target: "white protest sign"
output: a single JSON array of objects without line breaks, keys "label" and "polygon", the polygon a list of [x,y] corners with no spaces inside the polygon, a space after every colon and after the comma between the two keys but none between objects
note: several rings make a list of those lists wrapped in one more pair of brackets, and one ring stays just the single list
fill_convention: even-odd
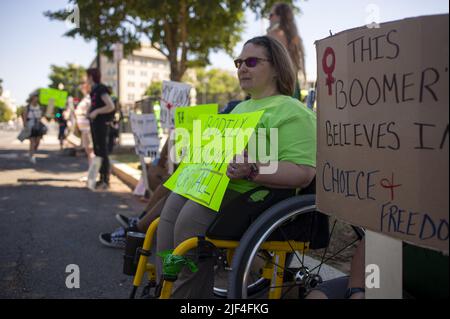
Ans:
[{"label": "white protest sign", "polygon": [[136,154],[142,156],[155,158],[155,157],[159,156],[159,148],[160,142],[158,134],[157,124],[156,119],[154,114],[140,114],[130,113],[130,120],[131,126],[135,141],[135,146]]},{"label": "white protest sign", "polygon": [[174,120],[175,108],[183,106],[190,106],[190,94],[191,86],[187,84],[179,82],[169,81],[163,81],[162,92],[160,118],[161,127],[167,129],[174,129]]}]

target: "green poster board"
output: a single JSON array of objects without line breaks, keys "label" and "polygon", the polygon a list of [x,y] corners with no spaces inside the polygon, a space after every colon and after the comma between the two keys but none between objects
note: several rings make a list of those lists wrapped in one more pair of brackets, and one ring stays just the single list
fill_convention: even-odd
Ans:
[{"label": "green poster board", "polygon": [[[191,138],[192,136],[193,128],[193,124],[194,120],[198,120],[200,115],[205,114],[218,114],[218,104],[206,104],[202,105],[177,108],[175,111],[174,119],[176,131],[175,129],[175,146],[177,157],[177,163],[179,160],[186,152],[186,145],[181,143],[177,143],[178,137],[176,132],[180,132],[179,129],[185,129]],[[189,139],[189,145],[193,143],[192,139]]]},{"label": "green poster board", "polygon": [[55,107],[64,108],[66,107],[66,103],[68,95],[68,92],[56,89],[51,88],[48,88],[44,89],[40,89],[39,94],[39,103],[42,105],[48,105],[48,103],[50,99],[54,99],[54,103]]},{"label": "green poster board", "polygon": [[250,135],[247,133],[255,128],[261,117],[264,111],[239,114],[221,114],[199,115],[199,121],[194,121],[193,130],[193,141],[189,148],[190,152],[186,155],[178,168],[164,186],[176,193],[213,210],[218,212],[230,179],[226,175],[228,164],[236,154],[241,154],[246,146]]}]

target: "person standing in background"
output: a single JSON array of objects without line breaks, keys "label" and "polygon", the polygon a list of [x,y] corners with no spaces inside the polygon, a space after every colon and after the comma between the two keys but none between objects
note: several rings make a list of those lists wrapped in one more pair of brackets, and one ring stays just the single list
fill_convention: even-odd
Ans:
[{"label": "person standing in background", "polygon": [[89,96],[90,89],[89,85],[85,76],[80,84],[80,90],[83,95],[83,97],[76,107],[75,112],[77,126],[81,134],[81,142],[84,149],[90,165],[93,158],[95,156],[92,147],[92,143],[89,118],[87,116],[88,111],[90,110],[91,105],[90,94]]},{"label": "person standing in background", "polygon": [[101,189],[109,189],[110,165],[108,148],[109,128],[110,126],[106,123],[110,120],[109,113],[114,111],[115,107],[108,90],[106,86],[101,83],[101,74],[99,69],[95,68],[87,69],[87,79],[90,86],[92,88],[90,93],[91,105],[88,115],[90,122],[91,131],[95,155],[102,158],[102,161],[100,171],[100,180],[96,183],[96,188]]},{"label": "person standing in background", "polygon": [[269,17],[270,25],[267,31],[267,35],[281,42],[286,48],[293,63],[296,79],[295,89],[293,97],[300,100],[301,96],[299,76],[300,75],[302,83],[306,82],[305,57],[303,42],[298,32],[293,11],[290,5],[285,3],[276,3],[271,9]]},{"label": "person standing in background", "polygon": [[38,103],[39,97],[38,92],[33,92],[30,96],[28,100],[29,103],[22,114],[22,118],[24,126],[27,126],[31,133],[29,137],[30,142],[29,153],[29,158],[31,163],[34,164],[36,163],[36,159],[34,155],[38,148],[41,140],[43,136],[46,132],[46,127],[41,121],[43,117],[43,113]]}]

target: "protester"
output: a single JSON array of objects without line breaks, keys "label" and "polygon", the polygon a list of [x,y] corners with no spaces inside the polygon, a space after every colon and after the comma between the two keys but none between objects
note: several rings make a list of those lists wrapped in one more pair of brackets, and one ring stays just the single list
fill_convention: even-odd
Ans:
[{"label": "protester", "polygon": [[100,180],[96,183],[96,188],[101,189],[109,189],[110,167],[108,148],[109,126],[107,123],[110,118],[109,114],[114,111],[115,107],[113,102],[105,85],[101,84],[101,74],[99,70],[100,69],[92,68],[87,70],[87,77],[88,83],[92,89],[90,93],[91,105],[88,115],[90,122],[91,131],[95,155],[102,158],[102,161],[100,171]]},{"label": "protester", "polygon": [[[260,120],[259,128],[278,128],[278,170],[272,174],[259,174],[260,163],[230,163],[227,170],[227,175],[231,180],[218,213],[208,208],[174,193],[169,195],[163,208],[157,232],[157,251],[161,252],[173,249],[186,239],[203,235],[216,216],[224,210],[227,205],[243,194],[259,186],[265,186],[266,190],[284,189],[275,201],[284,199],[295,194],[295,189],[308,187],[315,175],[316,135],[316,115],[292,97],[295,85],[294,69],[288,53],[281,43],[265,35],[247,41],[240,56],[235,62],[241,87],[245,92],[251,95],[251,99],[239,104],[232,113],[237,114],[265,110],[264,114]],[[173,298],[213,298],[214,266],[214,259],[210,257],[199,259],[194,252],[189,252],[186,256],[196,261],[200,271],[193,273],[183,268],[174,285]],[[162,263],[158,262],[157,269],[160,276],[162,271]],[[263,199],[273,205],[272,195]],[[247,197],[246,202],[251,201]]]},{"label": "protester", "polygon": [[39,96],[38,92],[33,92],[30,96],[28,100],[29,104],[27,105],[25,110],[22,114],[22,118],[24,125],[30,130],[29,141],[30,139],[29,154],[29,159],[32,164],[36,163],[35,153],[38,148],[43,135],[45,135],[47,130],[46,126],[42,123],[43,113],[38,102]]},{"label": "protester", "polygon": [[90,88],[85,76],[80,84],[80,90],[84,96],[81,100],[77,105],[75,111],[76,123],[81,135],[81,144],[85,151],[89,164],[91,163],[93,157],[95,156],[92,147],[92,140],[91,135],[89,118],[87,116],[89,110],[91,106],[90,95],[89,96]]},{"label": "protester", "polygon": [[301,99],[301,95],[300,86],[298,78],[299,72],[304,82],[306,79],[306,74],[304,56],[305,53],[303,44],[298,32],[293,11],[289,4],[283,3],[276,3],[271,9],[269,17],[270,25],[267,31],[267,35],[276,39],[282,43],[288,51],[294,67],[296,78],[295,90],[293,96],[294,98]]},{"label": "protester", "polygon": [[55,119],[55,120],[58,124],[58,138],[60,145],[60,149],[62,152],[64,144],[64,142],[65,138],[66,140],[67,118],[66,120],[67,115],[67,111],[65,110],[58,110],[56,114],[57,115]]},{"label": "protester", "polygon": [[[168,147],[168,143],[166,142],[161,151],[160,158],[158,158],[155,164],[148,167],[148,177],[149,185],[153,192],[145,209],[138,217],[130,217],[120,214],[116,214],[116,218],[122,226],[111,233],[100,233],[99,238],[100,242],[107,247],[124,249],[126,242],[126,236],[127,232],[138,232],[145,233],[150,225],[156,218],[160,217],[161,212],[164,205],[165,201],[170,193],[170,191],[162,185],[170,176],[167,171]],[[242,101],[230,101],[221,112],[221,114],[228,114]],[[247,95],[246,100],[251,99]]]}]

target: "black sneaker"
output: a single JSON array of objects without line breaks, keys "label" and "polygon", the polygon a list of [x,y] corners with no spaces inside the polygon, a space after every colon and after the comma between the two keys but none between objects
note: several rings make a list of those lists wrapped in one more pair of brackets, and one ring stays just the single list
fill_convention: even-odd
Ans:
[{"label": "black sneaker", "polygon": [[138,222],[139,222],[139,218],[137,217],[128,217],[124,215],[120,214],[116,214],[115,216],[117,221],[124,227],[127,228],[132,228],[136,227]]},{"label": "black sneaker", "polygon": [[99,235],[99,239],[102,244],[108,247],[115,248],[124,249],[126,245],[126,231],[122,226],[112,233],[103,233]]}]

